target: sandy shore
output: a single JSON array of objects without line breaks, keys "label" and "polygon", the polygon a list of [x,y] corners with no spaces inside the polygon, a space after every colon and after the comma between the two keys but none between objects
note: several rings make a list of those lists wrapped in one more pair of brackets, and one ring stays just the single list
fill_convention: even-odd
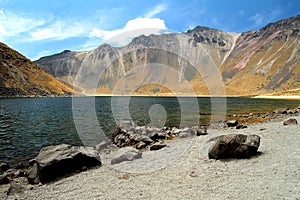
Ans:
[{"label": "sandy shore", "polygon": [[[143,152],[143,158],[132,162],[127,162],[116,165],[114,169],[107,165],[71,176],[53,183],[47,184],[25,192],[17,199],[300,199],[300,125],[294,126],[283,126],[281,121],[258,124],[250,124],[247,129],[239,130],[234,129],[216,130],[209,130],[208,135],[187,139],[181,139],[168,142],[168,147],[155,152]],[[213,136],[230,133],[256,134],[261,136],[260,155],[250,159],[240,160],[208,160],[207,155],[207,149],[211,144],[205,142]],[[129,173],[124,171],[133,171],[136,173]],[[300,122],[300,116],[295,118]]]},{"label": "sandy shore", "polygon": [[279,99],[294,100],[300,100],[300,96],[272,96],[263,95],[259,96],[252,97],[255,98],[270,99]]}]

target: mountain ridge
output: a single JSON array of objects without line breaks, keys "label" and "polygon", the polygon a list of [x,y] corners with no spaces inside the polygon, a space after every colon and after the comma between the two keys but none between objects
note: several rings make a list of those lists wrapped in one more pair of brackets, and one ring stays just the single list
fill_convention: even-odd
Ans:
[{"label": "mountain ridge", "polygon": [[[212,77],[207,77],[212,67],[206,66],[206,62],[214,63],[220,74],[227,95],[250,96],[270,94],[289,94],[289,90],[294,94],[299,95],[300,81],[298,77],[300,77],[300,45],[299,41],[300,15],[270,23],[258,30],[248,31],[238,34],[202,26],[198,26],[183,33],[172,33],[146,36],[142,35],[135,38],[127,45],[122,47],[114,47],[107,44],[102,44],[92,51],[75,52],[67,50],[51,56],[43,57],[36,61],[37,65],[64,83],[80,88],[84,94],[122,94],[149,95],[163,95],[171,94],[175,86],[181,87],[182,78],[188,81],[193,90],[195,95],[207,95],[211,94],[208,84],[214,81]],[[142,73],[138,76],[133,73],[136,66],[146,65],[150,63],[158,63],[176,71],[178,75],[167,76],[157,72]],[[209,54],[209,61],[202,58],[192,64],[185,58],[181,58],[177,54],[181,54],[178,49],[185,51],[186,57],[192,58],[187,53],[198,56],[204,54]],[[126,79],[124,89],[114,90],[115,86],[122,79]],[[181,89],[176,92],[184,95],[185,89]],[[160,84],[148,84],[154,79]],[[90,81],[98,79],[97,84]],[[171,81],[174,85],[166,84]]]}]

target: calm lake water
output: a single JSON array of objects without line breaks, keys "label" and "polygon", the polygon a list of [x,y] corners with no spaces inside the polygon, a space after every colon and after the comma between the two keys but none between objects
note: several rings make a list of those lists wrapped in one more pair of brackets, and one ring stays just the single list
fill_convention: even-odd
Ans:
[{"label": "calm lake water", "polygon": [[[82,142],[76,128],[74,121],[82,127],[81,132],[85,131],[85,136],[92,136],[99,127],[109,136],[116,127],[115,119],[129,120],[128,113],[134,122],[139,125],[153,125],[153,121],[160,119],[156,122],[161,125],[172,126],[187,126],[200,124],[209,123],[211,119],[211,114],[222,112],[222,109],[226,108],[226,115],[239,114],[264,113],[273,111],[280,108],[294,108],[300,105],[300,100],[276,100],[241,98],[182,98],[178,99],[175,97],[110,97],[82,97],[75,100],[70,97],[60,98],[6,98],[0,99],[0,162],[7,162],[13,165],[35,157],[41,148],[48,145],[66,143],[80,146]],[[95,114],[95,121],[91,123],[94,119],[89,118]],[[94,139],[94,143],[99,142]],[[94,136],[90,138],[93,140]],[[184,120],[182,120],[184,114]]]}]

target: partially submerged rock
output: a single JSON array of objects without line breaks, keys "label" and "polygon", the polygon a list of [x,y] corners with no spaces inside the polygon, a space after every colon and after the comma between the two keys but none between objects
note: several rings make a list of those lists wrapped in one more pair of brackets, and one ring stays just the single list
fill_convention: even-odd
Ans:
[{"label": "partially submerged rock", "polygon": [[30,161],[32,166],[28,172],[28,176],[29,182],[37,184],[38,180],[42,183],[48,182],[60,177],[64,176],[68,174],[83,170],[84,169],[102,165],[97,151],[91,148],[87,148],[82,146],[73,146],[66,144],[62,144],[60,145],[44,147],[39,153],[37,157]]},{"label": "partially submerged rock", "polygon": [[217,159],[236,158],[249,158],[252,156],[257,154],[257,151],[260,144],[260,137],[257,135],[251,135],[235,134],[231,134],[229,135],[222,135],[217,137],[213,139],[215,142],[209,150],[208,155],[210,159]]},{"label": "partially submerged rock", "polygon": [[113,159],[111,160],[111,164],[114,165],[114,164],[118,164],[125,161],[132,161],[138,159],[142,157],[142,152],[139,150],[132,147],[126,147],[118,150],[118,151],[115,155]]}]

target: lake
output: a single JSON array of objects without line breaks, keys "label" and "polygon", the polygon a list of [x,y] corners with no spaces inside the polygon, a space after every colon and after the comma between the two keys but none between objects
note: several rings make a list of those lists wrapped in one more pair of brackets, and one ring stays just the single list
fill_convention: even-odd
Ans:
[{"label": "lake", "polygon": [[116,127],[116,121],[129,120],[133,120],[137,125],[162,126],[175,126],[180,127],[197,125],[210,123],[212,118],[215,120],[221,120],[225,117],[235,114],[264,113],[270,112],[282,108],[294,108],[300,105],[300,100],[277,100],[263,99],[241,98],[214,98],[204,97],[198,98],[186,97],[182,98],[170,97],[79,97],[75,98],[67,97],[51,98],[0,98],[0,162],[7,162],[13,165],[35,157],[41,148],[48,145],[66,143],[75,145],[90,144],[95,144],[101,140],[98,132],[103,132],[108,138]]}]

